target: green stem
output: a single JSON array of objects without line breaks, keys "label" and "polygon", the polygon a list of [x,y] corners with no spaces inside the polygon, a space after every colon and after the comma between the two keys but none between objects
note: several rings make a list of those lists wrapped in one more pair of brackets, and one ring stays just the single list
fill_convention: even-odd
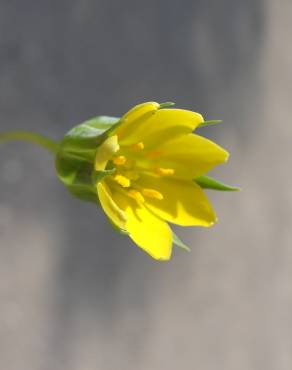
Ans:
[{"label": "green stem", "polygon": [[20,131],[8,131],[10,132],[0,133],[0,143],[3,142],[16,140],[25,141],[31,142],[38,145],[52,153],[55,154],[58,152],[59,148],[59,144],[52,140],[48,138],[38,134],[32,132]]}]

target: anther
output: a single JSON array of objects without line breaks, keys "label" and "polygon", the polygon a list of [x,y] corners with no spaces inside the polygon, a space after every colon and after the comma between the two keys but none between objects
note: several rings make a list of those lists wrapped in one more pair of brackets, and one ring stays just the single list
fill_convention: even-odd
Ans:
[{"label": "anther", "polygon": [[129,179],[124,176],[120,175],[116,175],[115,174],[114,179],[117,183],[123,187],[127,188],[128,186],[129,188],[131,183]]},{"label": "anther", "polygon": [[163,176],[174,175],[175,171],[174,169],[170,168],[156,168],[155,171],[155,173],[161,176]]},{"label": "anther", "polygon": [[126,158],[126,157],[121,155],[121,156],[114,157],[112,160],[115,165],[123,165],[125,164],[127,159]]},{"label": "anther", "polygon": [[139,142],[132,145],[133,150],[134,149],[139,150],[143,150],[144,149],[144,145],[143,142]]},{"label": "anther", "polygon": [[128,194],[128,196],[134,199],[138,202],[143,203],[145,201],[144,198],[140,192],[135,190],[129,190],[127,194]]},{"label": "anther", "polygon": [[159,192],[153,189],[149,189],[147,188],[146,190],[146,188],[142,190],[142,194],[146,197],[152,198],[156,199],[161,200],[164,198],[162,194]]}]

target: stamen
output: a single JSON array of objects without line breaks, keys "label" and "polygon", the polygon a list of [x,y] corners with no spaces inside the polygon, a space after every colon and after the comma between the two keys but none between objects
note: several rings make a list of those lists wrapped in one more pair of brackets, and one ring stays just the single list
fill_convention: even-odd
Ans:
[{"label": "stamen", "polygon": [[142,190],[142,194],[146,197],[152,198],[156,199],[161,200],[164,198],[162,194],[159,192],[153,189],[149,189],[147,188],[146,190],[146,188]]},{"label": "stamen", "polygon": [[174,175],[175,171],[174,169],[170,168],[156,168],[155,171],[157,174],[161,176]]},{"label": "stamen", "polygon": [[129,188],[131,183],[129,179],[124,176],[120,175],[116,175],[115,174],[114,179],[117,183],[123,187],[127,188],[128,186]]},{"label": "stamen", "polygon": [[112,160],[115,165],[123,165],[125,164],[127,160],[126,157],[121,155],[121,156],[114,157]]},{"label": "stamen", "polygon": [[139,202],[143,203],[145,201],[144,198],[140,192],[135,190],[129,190],[127,194],[128,194],[128,196],[134,199],[138,202]]},{"label": "stamen", "polygon": [[144,145],[143,142],[139,142],[132,145],[133,150],[134,149],[137,150],[142,150],[144,149]]}]

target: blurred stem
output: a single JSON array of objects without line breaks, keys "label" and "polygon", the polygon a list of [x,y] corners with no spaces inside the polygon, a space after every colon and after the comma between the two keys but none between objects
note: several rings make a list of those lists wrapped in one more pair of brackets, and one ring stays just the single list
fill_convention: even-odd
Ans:
[{"label": "blurred stem", "polygon": [[56,142],[48,138],[38,134],[32,132],[20,131],[8,131],[10,132],[0,133],[0,143],[2,142],[18,140],[16,141],[24,141],[31,142],[42,147],[43,148],[54,154],[58,153],[59,148],[59,144]]}]

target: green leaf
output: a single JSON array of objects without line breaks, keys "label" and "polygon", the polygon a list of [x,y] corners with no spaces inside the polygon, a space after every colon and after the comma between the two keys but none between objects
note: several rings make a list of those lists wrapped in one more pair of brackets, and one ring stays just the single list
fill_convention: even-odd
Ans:
[{"label": "green leaf", "polygon": [[172,230],[173,238],[173,244],[182,249],[186,251],[190,252],[190,248],[180,240],[180,239]]},{"label": "green leaf", "polygon": [[217,124],[222,123],[222,120],[207,120],[209,121],[205,121],[200,124],[199,124],[198,128],[199,126],[199,128],[208,126]]},{"label": "green leaf", "polygon": [[204,175],[205,176],[201,176],[193,180],[201,187],[207,189],[209,189],[221,191],[239,191],[240,189],[239,187],[231,186],[223,183],[211,177]]}]

